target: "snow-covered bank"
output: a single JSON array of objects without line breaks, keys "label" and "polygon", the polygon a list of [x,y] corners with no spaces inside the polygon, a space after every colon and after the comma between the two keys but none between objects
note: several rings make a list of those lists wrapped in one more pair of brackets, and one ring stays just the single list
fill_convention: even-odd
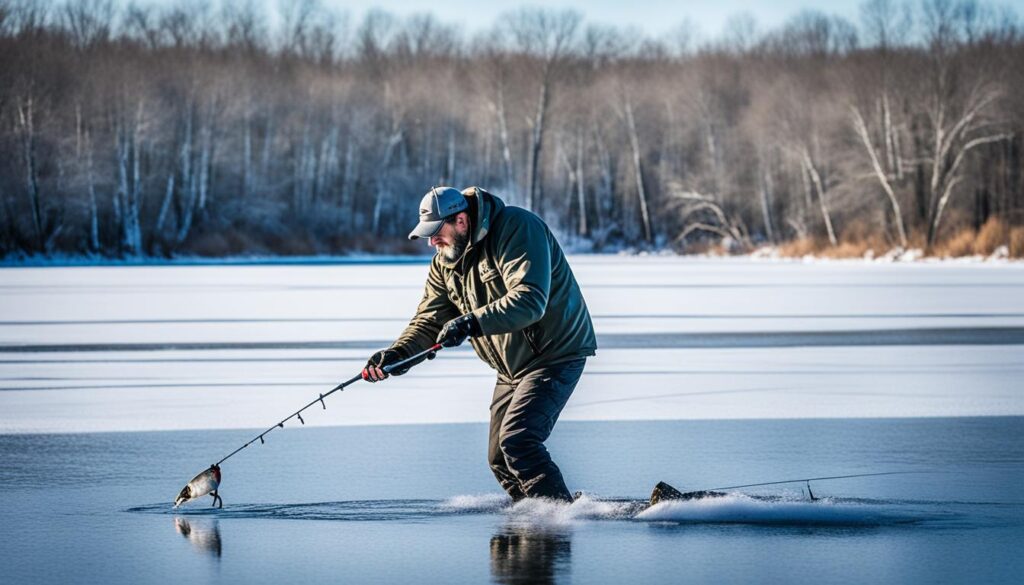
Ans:
[{"label": "snow-covered bank", "polygon": [[[1024,396],[1019,389],[1024,363],[1024,264],[793,262],[740,258],[729,259],[584,255],[570,258],[591,309],[602,345],[563,416],[574,420],[601,420],[1024,415]],[[217,265],[5,269],[0,287],[0,433],[261,427],[357,371],[370,353],[398,335],[420,299],[426,267],[421,264],[365,263],[361,264]],[[374,386],[360,384],[333,399],[329,409],[306,418],[309,425],[387,424],[486,421],[493,375],[467,348],[457,348],[403,376]]]},{"label": "snow-covered bank", "polygon": [[73,267],[162,266],[255,265],[350,265],[373,264],[428,264],[432,258],[429,254],[417,255],[373,255],[369,254],[302,256],[232,256],[224,257],[180,256],[170,257],[132,256],[120,258],[84,255],[58,255],[19,255],[0,258],[0,269],[19,267]]},{"label": "snow-covered bank", "polygon": [[[274,266],[307,265],[426,264],[432,257],[427,253],[420,255],[378,255],[361,253],[349,255],[279,256],[238,256],[216,257],[192,256],[161,257],[139,256],[118,258],[86,255],[17,255],[0,258],[0,269],[23,267],[71,267],[158,266],[263,265]],[[991,255],[943,256],[929,256],[920,248],[894,248],[878,255],[871,250],[859,257],[837,257],[809,254],[801,256],[785,255],[780,247],[764,246],[746,254],[722,254],[718,253],[682,254],[666,249],[656,251],[628,250],[604,253],[573,252],[570,256],[601,258],[639,257],[673,258],[685,261],[768,261],[782,263],[864,263],[872,264],[915,263],[964,265],[969,264],[1000,265],[1005,264],[1024,264],[1024,258],[1011,258],[1007,246],[1001,246]]]},{"label": "snow-covered bank", "polygon": [[992,254],[986,255],[979,254],[960,256],[928,256],[923,249],[917,248],[904,249],[896,247],[878,255],[873,250],[869,250],[859,257],[843,258],[809,254],[797,257],[788,256],[784,255],[779,247],[767,246],[758,249],[746,256],[752,259],[783,260],[797,261],[807,263],[814,262],[897,263],[907,263],[922,262],[931,264],[948,263],[961,265],[982,263],[987,264],[1024,263],[1024,258],[1011,258],[1008,246],[1000,246]]}]

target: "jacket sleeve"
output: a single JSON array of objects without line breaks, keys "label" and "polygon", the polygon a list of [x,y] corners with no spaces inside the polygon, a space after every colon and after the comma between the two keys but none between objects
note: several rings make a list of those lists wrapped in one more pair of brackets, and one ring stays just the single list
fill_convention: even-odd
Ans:
[{"label": "jacket sleeve", "polygon": [[495,261],[504,281],[507,291],[503,297],[473,311],[485,336],[513,332],[527,327],[542,318],[546,310],[551,284],[551,256],[547,228],[539,218],[530,213],[524,213],[506,224],[495,244]]},{"label": "jacket sleeve", "polygon": [[390,349],[394,349],[404,356],[408,357],[426,349],[433,345],[444,323],[459,316],[459,311],[449,299],[447,289],[438,266],[436,257],[431,265],[426,283],[423,297],[417,309],[416,313],[398,339],[392,345]]}]

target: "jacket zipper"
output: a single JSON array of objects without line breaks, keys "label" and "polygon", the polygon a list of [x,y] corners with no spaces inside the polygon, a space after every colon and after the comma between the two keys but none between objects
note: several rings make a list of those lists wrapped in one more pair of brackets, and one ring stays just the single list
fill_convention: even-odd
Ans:
[{"label": "jacket zipper", "polygon": [[529,345],[535,356],[539,356],[541,352],[540,352],[539,348],[532,338],[529,333],[530,326],[523,329],[523,333],[526,340]]}]

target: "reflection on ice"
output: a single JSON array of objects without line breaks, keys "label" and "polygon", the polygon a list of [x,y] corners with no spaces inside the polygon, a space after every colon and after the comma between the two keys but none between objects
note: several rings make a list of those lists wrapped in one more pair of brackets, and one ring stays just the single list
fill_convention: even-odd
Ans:
[{"label": "reflection on ice", "polygon": [[174,520],[175,530],[187,539],[197,551],[210,554],[219,558],[222,553],[222,543],[218,523],[216,519],[211,520],[195,519],[190,520],[180,516],[175,516]]},{"label": "reflection on ice", "polygon": [[569,533],[537,531],[522,529],[508,529],[492,536],[490,543],[491,572],[494,582],[502,584],[550,584],[558,582],[568,576],[571,565],[571,541]]}]

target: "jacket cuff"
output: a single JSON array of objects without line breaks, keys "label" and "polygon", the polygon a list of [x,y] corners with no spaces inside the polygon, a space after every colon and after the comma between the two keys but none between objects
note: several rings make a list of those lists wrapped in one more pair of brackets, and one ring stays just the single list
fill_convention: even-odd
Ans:
[{"label": "jacket cuff", "polygon": [[488,327],[490,319],[486,311],[486,305],[485,307],[481,307],[470,312],[475,318],[479,327],[482,336],[487,336],[492,334]]},{"label": "jacket cuff", "polygon": [[389,349],[396,352],[400,357],[400,361],[406,359],[416,352],[411,352],[407,346],[403,344],[394,344],[387,349]]}]

